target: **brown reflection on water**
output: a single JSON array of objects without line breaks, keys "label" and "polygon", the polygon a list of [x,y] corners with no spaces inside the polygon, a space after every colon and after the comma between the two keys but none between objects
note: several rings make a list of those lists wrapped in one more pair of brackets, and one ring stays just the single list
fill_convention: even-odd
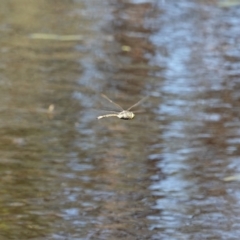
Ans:
[{"label": "brown reflection on water", "polygon": [[[71,99],[72,93],[76,87],[81,68],[78,62],[81,53],[74,50],[78,42],[65,42],[38,40],[29,40],[29,35],[36,32],[63,34],[69,34],[76,31],[77,24],[69,14],[77,4],[73,6],[63,2],[56,5],[47,1],[38,2],[26,1],[2,1],[1,4],[4,17],[1,21],[1,58],[0,62],[1,70],[1,104],[0,108],[1,116],[0,124],[1,180],[0,200],[1,210],[0,233],[1,239],[30,239],[51,236],[55,231],[55,225],[62,217],[58,203],[59,192],[62,183],[59,178],[68,147],[65,143],[71,141],[71,133],[75,127],[76,112],[82,111],[79,103]],[[53,103],[55,107],[54,112],[49,112],[49,108]],[[63,13],[65,18],[58,18]]]}]

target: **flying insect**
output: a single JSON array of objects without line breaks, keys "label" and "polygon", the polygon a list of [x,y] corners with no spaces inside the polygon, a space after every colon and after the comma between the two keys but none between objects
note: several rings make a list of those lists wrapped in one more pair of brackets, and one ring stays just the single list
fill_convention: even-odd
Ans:
[{"label": "flying insect", "polygon": [[138,111],[129,111],[133,108],[137,106],[144,101],[147,97],[145,97],[130,107],[126,110],[125,110],[118,104],[114,102],[105,95],[103,93],[102,96],[103,97],[113,104],[120,110],[121,110],[120,112],[116,112],[109,114],[103,115],[98,117],[97,119],[100,119],[108,117],[118,117],[119,119],[126,120],[131,120],[135,117],[135,113]]}]

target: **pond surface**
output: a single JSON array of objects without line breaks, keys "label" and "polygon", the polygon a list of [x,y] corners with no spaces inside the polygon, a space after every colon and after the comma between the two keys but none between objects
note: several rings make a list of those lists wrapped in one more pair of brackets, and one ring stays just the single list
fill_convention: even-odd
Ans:
[{"label": "pond surface", "polygon": [[[214,1],[203,1],[113,0],[104,1],[90,0],[58,1],[2,0],[0,4],[0,87],[0,232],[0,239],[66,240],[93,239],[139,239],[166,240],[239,239],[240,235],[240,61],[240,6]],[[116,110],[115,106],[101,97],[102,92],[126,109],[144,97],[149,98],[136,108],[143,110],[131,121],[124,121],[114,117],[97,120],[98,116],[107,113],[101,110]]]}]

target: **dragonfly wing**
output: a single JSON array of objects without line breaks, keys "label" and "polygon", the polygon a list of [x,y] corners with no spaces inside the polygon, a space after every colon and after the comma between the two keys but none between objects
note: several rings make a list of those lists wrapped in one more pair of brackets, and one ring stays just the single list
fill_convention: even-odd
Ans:
[{"label": "dragonfly wing", "polygon": [[137,106],[148,98],[148,96],[147,96],[143,98],[133,105],[127,109],[129,111],[133,108]]},{"label": "dragonfly wing", "polygon": [[101,94],[102,97],[106,99],[110,102],[116,106],[122,111],[124,111],[124,110],[121,106],[114,102],[105,95],[103,94]]}]

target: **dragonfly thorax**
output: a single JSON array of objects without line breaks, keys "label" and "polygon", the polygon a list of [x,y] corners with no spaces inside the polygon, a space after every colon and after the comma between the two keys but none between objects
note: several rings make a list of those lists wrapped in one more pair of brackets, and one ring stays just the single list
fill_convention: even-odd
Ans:
[{"label": "dragonfly thorax", "polygon": [[116,116],[119,118],[125,120],[129,120],[133,119],[135,115],[134,114],[134,113],[130,111],[125,110],[121,112]]}]

